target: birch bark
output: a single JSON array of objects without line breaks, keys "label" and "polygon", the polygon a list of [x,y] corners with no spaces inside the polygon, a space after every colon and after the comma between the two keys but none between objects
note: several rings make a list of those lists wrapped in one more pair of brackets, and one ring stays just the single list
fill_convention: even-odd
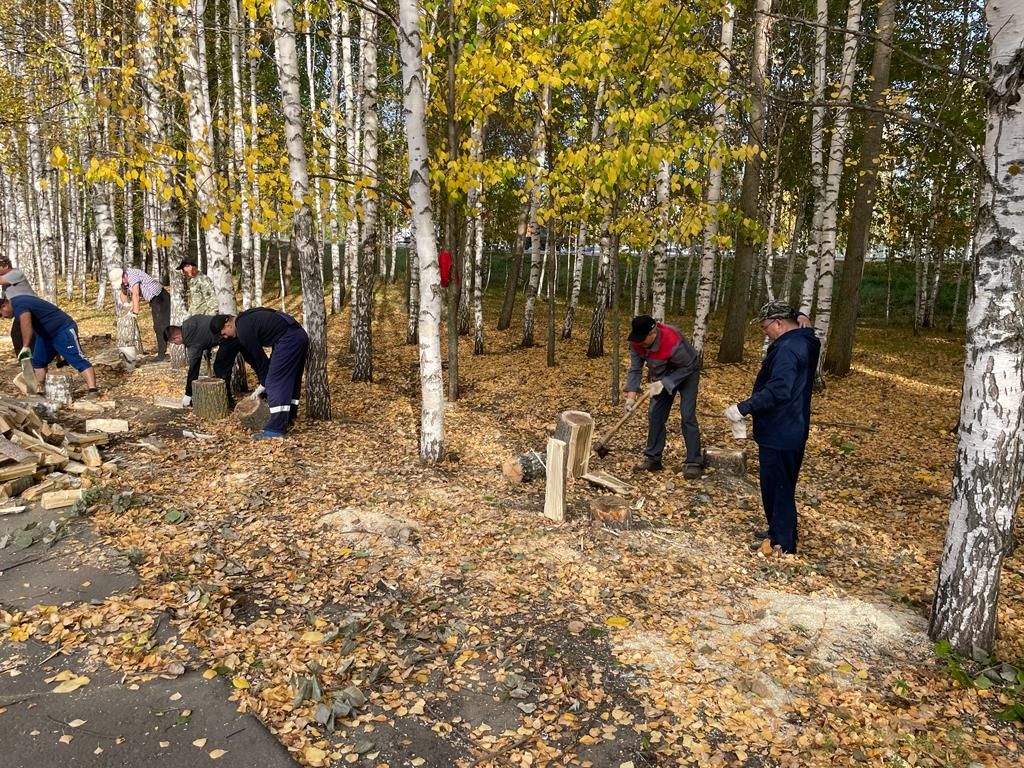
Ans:
[{"label": "birch bark", "polygon": [[428,161],[429,153],[426,125],[426,110],[420,24],[420,11],[417,0],[398,0],[400,27],[398,36],[402,71],[403,95],[409,169],[409,194],[412,207],[413,228],[419,265],[419,320],[418,324],[421,402],[420,457],[425,463],[434,464],[443,459],[445,446],[444,421],[444,391],[440,342],[441,294],[433,211],[431,205]]},{"label": "birch bark", "polygon": [[1017,173],[1019,160],[1024,154],[1024,101],[1020,101],[1024,74],[1024,18],[1016,4],[988,1],[985,8],[991,44],[992,76],[985,145],[986,172],[975,240],[975,282],[968,313],[966,355],[957,448],[948,524],[930,620],[931,639],[946,639],[957,652],[969,657],[990,656],[995,646],[997,610],[1002,564],[1013,540],[1013,526],[1022,483],[1022,402],[1024,398],[1024,333],[1019,310],[1020,296],[1024,288],[1024,174]]},{"label": "birch bark", "polygon": [[827,115],[827,108],[824,103],[827,72],[827,50],[828,0],[816,0],[815,58],[814,63],[812,99],[815,105],[812,110],[811,136],[810,140],[811,184],[813,199],[813,212],[806,253],[805,273],[800,296],[800,310],[809,317],[813,308],[814,294],[818,273],[821,231],[824,209],[824,166],[824,125]]},{"label": "birch bark", "polygon": [[326,318],[320,260],[313,234],[313,217],[308,203],[309,181],[302,124],[294,9],[292,0],[274,0],[272,6],[275,29],[275,47],[281,93],[289,171],[290,189],[294,208],[292,237],[290,248],[297,257],[301,273],[304,325],[309,336],[309,346],[305,375],[306,413],[310,419],[331,419],[331,404],[326,365],[327,360]]}]

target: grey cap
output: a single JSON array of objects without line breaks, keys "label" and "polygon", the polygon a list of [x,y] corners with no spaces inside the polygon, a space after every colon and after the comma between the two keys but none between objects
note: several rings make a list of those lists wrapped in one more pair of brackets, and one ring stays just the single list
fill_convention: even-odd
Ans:
[{"label": "grey cap", "polygon": [[762,306],[753,322],[758,323],[767,320],[782,319],[795,321],[798,315],[797,311],[790,305],[784,301],[775,300],[767,303]]}]

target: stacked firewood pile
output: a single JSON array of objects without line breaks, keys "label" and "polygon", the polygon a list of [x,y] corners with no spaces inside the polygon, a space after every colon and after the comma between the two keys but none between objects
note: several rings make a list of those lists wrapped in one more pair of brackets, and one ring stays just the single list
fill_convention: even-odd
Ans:
[{"label": "stacked firewood pile", "polygon": [[0,500],[18,497],[30,501],[38,500],[45,509],[52,509],[71,505],[81,497],[84,477],[101,472],[106,467],[99,448],[109,440],[106,432],[69,432],[59,424],[50,422],[24,403],[6,398],[0,399]]}]

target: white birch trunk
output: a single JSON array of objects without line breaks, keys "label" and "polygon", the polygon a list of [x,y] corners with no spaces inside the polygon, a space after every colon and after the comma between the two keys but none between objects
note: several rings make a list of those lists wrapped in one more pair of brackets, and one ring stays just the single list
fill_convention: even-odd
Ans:
[{"label": "white birch trunk", "polygon": [[240,22],[238,5],[242,0],[226,0],[229,9],[232,111],[231,120],[231,154],[234,179],[233,187],[239,201],[240,276],[243,310],[254,306],[255,268],[252,234],[252,213],[248,191],[245,154],[244,115],[242,97],[242,79],[241,66],[243,50],[244,29]]},{"label": "white birch trunk", "polygon": [[[342,302],[343,287],[342,283],[343,273],[340,262],[342,250],[339,240],[338,202],[337,195],[338,145],[341,132],[339,124],[340,117],[339,108],[340,71],[341,17],[338,0],[330,0],[329,5],[330,27],[330,89],[328,97],[328,108],[330,112],[328,166],[328,225],[327,238],[330,242],[332,278],[331,305],[332,314],[340,311]],[[349,42],[345,40],[344,45],[348,46]]]},{"label": "white birch trunk", "polygon": [[176,12],[180,43],[184,60],[182,67],[185,89],[189,96],[187,104],[189,139],[189,146],[195,158],[193,168],[197,209],[200,215],[207,251],[207,272],[214,284],[220,312],[234,314],[236,309],[228,241],[221,227],[221,218],[227,214],[220,209],[216,185],[212,141],[214,127],[212,123],[206,65],[204,12],[207,0],[190,0],[188,7],[179,7]]},{"label": "white birch trunk", "polygon": [[398,0],[400,27],[398,34],[403,84],[403,99],[409,163],[409,191],[419,271],[419,321],[418,326],[421,393],[420,459],[432,465],[443,459],[445,446],[444,421],[444,390],[440,341],[441,299],[442,295],[435,237],[434,219],[431,206],[423,67],[418,0]]},{"label": "white birch trunk", "polygon": [[823,369],[830,328],[836,254],[838,204],[840,188],[844,166],[845,144],[850,126],[850,101],[857,68],[856,54],[858,49],[862,4],[862,0],[850,0],[847,21],[847,29],[842,61],[842,76],[830,142],[828,170],[825,186],[825,201],[822,222],[820,243],[815,328],[822,350],[819,359],[819,371]]},{"label": "white birch trunk", "polygon": [[327,374],[326,315],[319,255],[313,235],[312,213],[308,204],[309,181],[302,123],[294,10],[291,0],[274,0],[272,9],[275,27],[275,48],[281,92],[292,201],[294,208],[291,248],[298,257],[302,284],[304,325],[309,336],[309,347],[306,365],[305,387],[307,417],[314,419],[331,419],[331,405]]},{"label": "white birch trunk", "polygon": [[1024,176],[1018,172],[1020,159],[1024,156],[1024,102],[1020,101],[1024,70],[1024,18],[1017,4],[988,1],[986,11],[991,44],[992,90],[989,95],[985,153],[987,174],[975,238],[975,284],[968,313],[966,355],[956,458],[949,518],[930,622],[931,638],[948,640],[954,649],[966,657],[990,656],[994,648],[1002,563],[1013,540],[1013,523],[1020,495],[1024,464],[1019,459],[1021,452],[1022,402],[1024,398],[1024,341],[1018,304],[1024,285]]},{"label": "white birch trunk", "polygon": [[546,131],[545,124],[546,106],[550,90],[545,84],[542,96],[542,103],[535,118],[533,130],[533,145],[531,153],[532,169],[531,205],[530,214],[531,248],[531,262],[524,311],[524,324],[522,346],[529,347],[534,346],[534,324],[536,299],[541,281],[542,256],[539,232],[538,210],[541,204],[543,173],[546,159],[545,154]]},{"label": "white birch trunk", "polygon": [[372,305],[378,241],[377,236],[377,189],[379,185],[377,174],[379,116],[378,111],[377,0],[365,0],[360,7],[361,80],[362,158],[362,171],[365,181],[362,197],[362,211],[361,234],[356,261],[357,282],[352,304],[353,381],[373,381]]},{"label": "white birch trunk", "polygon": [[[722,192],[723,154],[712,155],[706,203],[708,218],[704,228],[696,297],[695,316],[692,343],[698,355],[702,355],[707,335],[707,323],[711,305],[714,280],[719,220],[719,207]],[[731,1],[724,5],[720,44],[719,81],[720,94],[715,103],[713,121],[716,147],[721,151],[725,143],[727,102],[729,98],[728,85],[731,74],[731,62],[734,20],[734,9]]]},{"label": "white birch trunk", "polygon": [[36,287],[41,296],[52,303],[56,302],[56,287],[57,257],[52,214],[52,207],[50,183],[47,178],[39,125],[36,119],[30,119],[26,127],[28,141],[29,159],[32,175],[36,214],[35,220],[37,227],[41,267]]},{"label": "white birch trunk", "polygon": [[346,215],[343,284],[349,285],[349,296],[352,294],[355,256],[358,251],[360,236],[359,218],[357,210],[357,188],[354,182],[359,177],[360,149],[360,139],[358,127],[358,106],[355,99],[355,79],[353,73],[353,66],[350,11],[347,2],[341,10],[341,33],[344,44],[342,52],[342,80],[344,91],[345,172],[348,180],[346,203]]},{"label": "white birch trunk", "polygon": [[[264,261],[261,235],[254,226],[251,234],[252,242],[253,274],[252,281],[253,303],[258,306],[262,304],[266,266],[270,258]],[[257,103],[257,68],[255,59],[249,58],[249,104],[250,146],[255,150],[258,144],[259,126]],[[252,169],[250,190],[252,203],[251,209],[257,212],[260,208],[259,165],[256,159],[257,153],[253,151],[251,165]],[[249,27],[250,38],[254,43],[259,37],[253,20]]]},{"label": "white birch trunk", "polygon": [[816,12],[815,51],[812,98],[813,104],[810,146],[811,178],[811,187],[814,198],[814,206],[806,253],[805,273],[800,296],[800,311],[809,316],[812,311],[815,287],[817,283],[819,263],[821,232],[825,206],[824,193],[825,189],[824,172],[824,126],[827,115],[827,109],[824,103],[827,74],[827,44],[828,0],[816,0]]},{"label": "white birch trunk", "polygon": [[[473,355],[484,354],[484,334],[482,296],[482,270],[484,231],[483,208],[483,174],[478,172],[474,186],[469,189],[467,197],[467,205],[471,218],[470,229],[472,240],[467,243],[467,252],[472,248],[472,255],[468,260],[472,266],[472,293],[474,336]],[[484,136],[486,128],[484,118],[477,117],[472,124],[470,140],[470,153],[473,163],[478,167],[482,160]],[[478,25],[477,33],[482,36],[484,30]]]}]

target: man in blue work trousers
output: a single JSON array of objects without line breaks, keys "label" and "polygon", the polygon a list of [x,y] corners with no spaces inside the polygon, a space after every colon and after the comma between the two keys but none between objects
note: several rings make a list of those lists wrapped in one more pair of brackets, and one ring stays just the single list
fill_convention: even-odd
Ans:
[{"label": "man in blue work trousers", "polygon": [[[252,308],[236,316],[223,314],[215,315],[210,322],[210,330],[213,335],[225,339],[236,339],[243,357],[256,372],[259,382],[255,397],[265,392],[270,410],[270,416],[262,432],[253,435],[254,440],[282,437],[297,418],[303,372],[307,356],[309,341],[307,333],[295,319],[286,313],[266,308]],[[271,357],[267,357],[263,348],[272,348]]]},{"label": "man in blue work trousers", "polygon": [[773,301],[762,306],[755,320],[770,343],[749,398],[727,408],[723,414],[734,424],[741,423],[746,415],[752,415],[754,440],[759,445],[760,487],[768,528],[760,537],[768,540],[772,549],[779,547],[783,553],[795,554],[797,549],[797,518],[795,490],[809,432],[811,400],[820,352],[820,343],[811,327],[801,327],[799,313],[785,302]]}]

